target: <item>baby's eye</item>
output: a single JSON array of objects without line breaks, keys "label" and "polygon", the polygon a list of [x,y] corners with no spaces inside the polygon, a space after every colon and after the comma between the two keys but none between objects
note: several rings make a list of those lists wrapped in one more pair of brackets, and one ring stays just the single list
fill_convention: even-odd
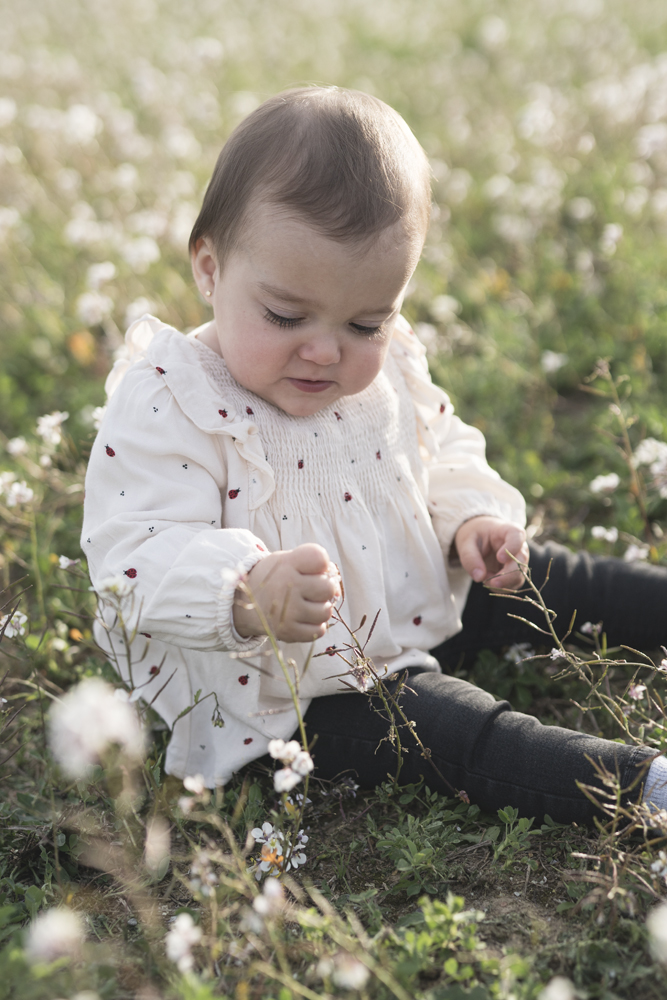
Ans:
[{"label": "baby's eye", "polygon": [[292,328],[301,322],[301,318],[288,318],[275,313],[268,309],[265,311],[265,319],[281,328]]},{"label": "baby's eye", "polygon": [[368,335],[372,335],[378,333],[382,328],[382,324],[375,326],[367,326],[359,324],[354,323],[350,323],[350,326],[356,331],[363,334]]}]

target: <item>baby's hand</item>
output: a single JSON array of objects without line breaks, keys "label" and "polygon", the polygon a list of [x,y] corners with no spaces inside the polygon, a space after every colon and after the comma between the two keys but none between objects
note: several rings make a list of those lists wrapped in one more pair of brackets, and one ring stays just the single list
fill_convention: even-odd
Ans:
[{"label": "baby's hand", "polygon": [[461,564],[477,583],[483,581],[492,587],[515,590],[522,586],[524,577],[512,555],[522,564],[528,564],[529,554],[525,531],[513,524],[491,516],[477,516],[463,523],[456,533],[453,547],[458,554]]},{"label": "baby's hand", "polygon": [[[256,563],[247,576],[247,586],[275,637],[284,642],[310,642],[324,635],[333,611],[333,602],[340,594],[339,576],[330,572],[332,565],[324,548],[315,544],[303,544],[292,550],[275,552]],[[240,587],[235,594],[234,625],[239,635],[246,637],[267,634],[256,608],[252,606],[247,594]]]}]

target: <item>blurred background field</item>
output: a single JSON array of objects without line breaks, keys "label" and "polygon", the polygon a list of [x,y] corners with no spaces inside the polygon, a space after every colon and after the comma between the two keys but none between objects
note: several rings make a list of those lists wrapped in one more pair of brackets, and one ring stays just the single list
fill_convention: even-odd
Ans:
[{"label": "blurred background field", "polygon": [[[653,0],[215,0],[66,0],[4,0],[0,32],[0,579],[4,587],[30,588],[22,599],[26,636],[20,648],[3,641],[3,670],[61,692],[81,676],[103,669],[90,644],[87,580],[64,576],[67,559],[77,559],[83,474],[106,376],[129,321],[148,311],[184,330],[200,324],[209,314],[191,282],[186,240],[219,150],[230,130],[265,97],[294,84],[334,84],[372,92],[401,111],[431,158],[434,180],[433,219],[426,247],[404,308],[428,348],[433,376],[449,391],[461,416],[485,431],[491,463],[528,498],[532,537],[585,546],[595,552],[663,561],[667,487],[664,443],[667,428],[667,5]],[[11,760],[6,824],[28,832],[35,885],[45,886],[42,825],[50,808],[49,766],[23,749]],[[526,709],[553,694],[548,674],[536,667],[491,659],[478,664],[477,680]],[[652,438],[650,457],[633,475],[619,449],[621,425],[614,401],[581,388],[604,357],[620,385],[620,413],[633,448]],[[568,961],[592,996],[628,996],[634,976],[619,993],[608,973],[589,974],[575,945]],[[23,892],[30,879],[23,854],[17,862]],[[28,729],[40,740],[36,706]],[[576,689],[557,688],[562,701]]]}]

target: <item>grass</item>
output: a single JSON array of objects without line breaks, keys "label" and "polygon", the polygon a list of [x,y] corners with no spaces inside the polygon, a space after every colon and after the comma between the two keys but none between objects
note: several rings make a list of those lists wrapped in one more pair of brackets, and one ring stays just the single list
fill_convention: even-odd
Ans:
[{"label": "grass", "polygon": [[[25,634],[0,641],[2,687],[0,877],[0,997],[159,998],[342,996],[531,1000],[557,975],[573,981],[581,998],[650,1000],[664,996],[665,974],[648,949],[645,914],[665,893],[665,842],[645,831],[641,815],[621,815],[610,798],[608,829],[525,825],[508,808],[496,817],[430,793],[427,784],[362,794],[349,783],[308,785],[306,864],[289,874],[287,898],[253,908],[259,885],[245,869],[256,852],[245,836],[264,821],[289,831],[295,809],[274,791],[270,774],[252,766],[214,797],[194,792],[191,812],[182,809],[183,787],[161,770],[167,734],[153,716],[146,765],[109,759],[84,781],[66,780],[49,754],[45,727],[49,704],[86,676],[115,677],[91,640],[93,601],[83,563],[63,570],[58,557],[76,559],[85,463],[106,375],[128,319],[147,308],[183,330],[204,321],[206,308],[193,292],[185,249],[190,224],[224,136],[259,100],[291,84],[313,81],[370,89],[404,114],[433,161],[435,206],[430,236],[404,310],[429,346],[432,374],[451,394],[461,416],[485,431],[491,463],[527,496],[532,536],[617,555],[644,545],[647,559],[664,563],[667,506],[660,472],[631,461],[643,438],[666,440],[667,141],[665,137],[667,12],[651,0],[568,3],[464,0],[323,0],[313,3],[121,1],[106,6],[83,0],[24,3],[5,4],[0,59],[0,232],[2,369],[0,373],[0,470],[34,492],[31,500],[2,478],[0,571],[5,609],[26,615]],[[469,678],[539,718],[664,748],[663,679],[648,663],[593,665],[581,639],[559,663],[483,653]],[[24,926],[61,903],[84,917],[86,938],[79,960],[28,961]],[[201,933],[190,972],[166,956],[165,937],[180,913]],[[148,866],[143,844],[156,816],[169,823],[170,845]],[[35,434],[38,416],[67,411],[61,441]],[[613,491],[592,492],[593,478],[615,472],[621,482]],[[636,672],[648,690],[634,701],[627,687]],[[608,694],[607,711],[589,710],[591,694]]]}]

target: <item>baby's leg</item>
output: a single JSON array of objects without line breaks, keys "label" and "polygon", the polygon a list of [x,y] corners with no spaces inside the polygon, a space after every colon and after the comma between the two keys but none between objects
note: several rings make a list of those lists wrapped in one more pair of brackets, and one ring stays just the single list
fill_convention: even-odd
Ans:
[{"label": "baby's leg", "polygon": [[[624,644],[647,650],[667,643],[667,569],[642,562],[627,563],[617,558],[594,557],[585,552],[574,553],[560,545],[551,542],[545,546],[531,545],[531,573],[534,581],[539,587],[545,582],[550,563],[549,579],[542,592],[548,607],[557,613],[556,630],[561,637],[566,631],[573,613],[577,612],[574,630],[578,630],[584,622],[602,623],[609,645]],[[477,652],[485,648],[496,649],[516,642],[549,643],[548,638],[508,615],[517,613],[544,628],[544,618],[538,610],[504,597],[495,596],[480,584],[473,584],[463,613],[463,630],[433,651],[445,670],[454,669],[463,662],[472,667]]]},{"label": "baby's leg", "polygon": [[[623,788],[629,787],[642,773],[642,764],[656,754],[646,747],[631,747],[554,726],[543,726],[537,719],[511,710],[508,702],[497,702],[491,695],[465,681],[437,673],[412,670],[409,682],[412,693],[405,689],[401,700],[408,719],[414,720],[422,742],[432,751],[434,763],[449,784],[444,783],[429,762],[422,757],[410,734],[403,730],[402,740],[408,750],[400,777],[401,784],[417,781],[422,774],[429,788],[451,796],[453,788],[466,791],[471,801],[488,813],[511,804],[523,815],[536,817],[539,822],[546,813],[558,822],[591,823],[596,809],[577,787],[576,781],[600,787],[589,757],[618,774]],[[363,788],[371,788],[396,773],[396,752],[386,738],[389,724],[375,709],[381,709],[380,699],[356,694],[342,694],[313,699],[305,718],[309,739],[319,734],[313,753],[317,776],[328,779],[348,770]],[[638,798],[641,790],[638,784],[632,796]]]}]

